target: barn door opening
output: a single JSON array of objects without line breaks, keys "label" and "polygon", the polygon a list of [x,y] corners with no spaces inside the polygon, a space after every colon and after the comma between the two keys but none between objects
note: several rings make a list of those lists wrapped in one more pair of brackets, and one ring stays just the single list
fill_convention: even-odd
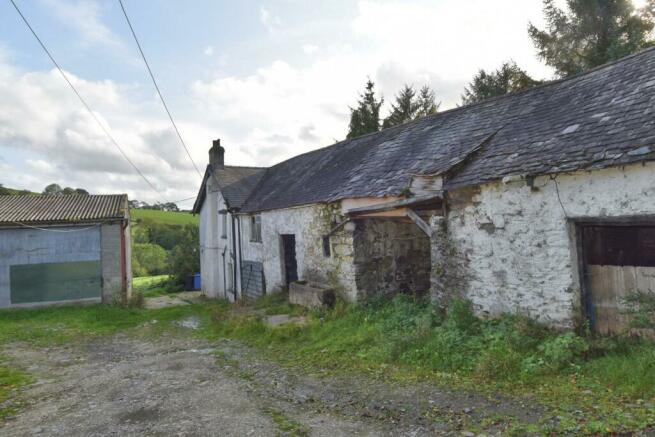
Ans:
[{"label": "barn door opening", "polygon": [[283,249],[284,269],[285,285],[289,285],[290,283],[298,280],[297,268],[295,235],[291,234],[283,234],[281,236]]},{"label": "barn door opening", "polygon": [[630,329],[630,316],[626,314],[624,300],[627,295],[636,292],[655,293],[655,224],[625,224],[587,224],[579,226],[582,245],[583,269],[583,299],[586,316],[592,330],[600,335],[609,335],[623,333]]}]

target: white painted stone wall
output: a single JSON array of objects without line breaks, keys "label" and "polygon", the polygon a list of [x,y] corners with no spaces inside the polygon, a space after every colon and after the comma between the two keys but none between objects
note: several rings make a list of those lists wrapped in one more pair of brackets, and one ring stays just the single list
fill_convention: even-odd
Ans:
[{"label": "white painted stone wall", "polygon": [[331,237],[331,257],[324,257],[322,236],[329,232],[334,218],[340,215],[340,204],[333,207],[322,205],[315,205],[261,212],[262,242],[250,242],[250,215],[240,215],[241,227],[242,257],[244,261],[256,261],[263,262],[267,293],[278,291],[284,284],[284,267],[281,234],[294,234],[296,241],[296,251],[297,267],[299,279],[321,283],[338,289],[347,298],[355,300],[355,275],[353,263],[353,255],[352,234],[342,229]]},{"label": "white painted stone wall", "polygon": [[[232,230],[231,226],[232,214],[221,215],[217,212],[226,208],[225,202],[214,181],[210,178],[207,182],[206,188],[207,192],[205,201],[200,211],[199,224],[201,279],[201,289],[204,295],[211,298],[223,298],[233,300],[233,292],[226,287],[227,281],[225,276],[229,261],[236,259],[232,243]],[[224,239],[221,226],[223,220],[227,220],[227,231]]]},{"label": "white painted stone wall", "polygon": [[586,218],[604,218],[655,215],[655,164],[651,163],[568,174],[558,175],[557,180],[562,206],[558,200],[555,182],[548,177],[536,177],[533,191],[524,181],[500,182],[482,185],[473,196],[467,195],[465,189],[453,191],[448,220],[448,235],[459,259],[457,264],[462,266],[463,294],[472,301],[479,312],[494,315],[510,312],[520,312],[550,325],[560,327],[571,327],[577,319],[581,296],[577,264],[574,221]]}]

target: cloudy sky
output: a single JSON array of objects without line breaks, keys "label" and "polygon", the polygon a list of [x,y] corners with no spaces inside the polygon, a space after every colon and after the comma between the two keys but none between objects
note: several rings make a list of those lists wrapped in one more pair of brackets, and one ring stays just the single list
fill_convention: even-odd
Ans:
[{"label": "cloudy sky", "polygon": [[[368,75],[389,101],[403,83],[428,84],[435,89],[444,109],[457,105],[464,86],[479,68],[491,69],[511,58],[537,78],[548,78],[553,73],[537,59],[526,30],[529,21],[542,26],[541,0],[360,0],[311,1],[307,0],[252,1],[202,0],[124,0],[136,31],[181,132],[199,166],[204,170],[211,139],[222,138],[228,164],[267,166],[303,152],[333,143],[346,135],[349,105],[354,105]],[[154,182],[160,194],[153,192],[120,155],[62,80],[8,1],[0,1],[0,184],[39,191],[49,183],[85,188],[94,193],[125,192],[133,198],[149,201],[169,201],[195,196],[200,182],[161,107],[116,0],[15,0],[76,86],[138,167]]]}]

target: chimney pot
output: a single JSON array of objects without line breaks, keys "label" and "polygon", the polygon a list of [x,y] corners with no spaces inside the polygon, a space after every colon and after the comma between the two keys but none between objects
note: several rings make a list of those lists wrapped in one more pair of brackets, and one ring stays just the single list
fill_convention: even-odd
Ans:
[{"label": "chimney pot", "polygon": [[224,168],[224,158],[225,150],[220,144],[220,138],[213,141],[212,147],[209,150],[209,162],[213,169],[220,169]]}]

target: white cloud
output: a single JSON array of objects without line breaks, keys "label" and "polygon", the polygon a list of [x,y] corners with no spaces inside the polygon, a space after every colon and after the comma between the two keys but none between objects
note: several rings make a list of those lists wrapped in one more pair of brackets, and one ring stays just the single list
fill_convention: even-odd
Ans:
[{"label": "white cloud", "polygon": [[[150,201],[179,199],[195,194],[199,184],[199,180],[166,120],[153,118],[148,115],[159,109],[157,101],[141,101],[136,98],[133,88],[108,81],[86,81],[68,73],[69,77],[122,146],[129,157],[161,191],[161,195],[155,195],[134,171],[76,99],[56,70],[44,72],[23,72],[0,61],[0,161],[12,163],[11,170],[2,173],[2,184],[38,190],[50,182],[85,188],[92,192],[128,192],[131,197]],[[178,120],[181,131],[190,133],[188,141],[201,146],[194,158],[200,163],[204,162],[204,143],[209,134],[204,128]],[[22,164],[15,164],[23,156]]]},{"label": "white cloud", "polygon": [[550,71],[537,61],[532,43],[527,36],[527,17],[539,24],[541,15],[541,2],[499,0],[491,2],[487,0],[470,0],[465,7],[459,0],[443,0],[439,2],[418,3],[395,1],[377,2],[367,0],[358,2],[358,14],[352,23],[352,31],[359,37],[369,42],[390,61],[402,65],[409,70],[427,70],[437,74],[446,80],[458,82],[472,77],[479,68],[492,69],[498,67],[500,63],[511,58],[537,76],[549,75]]},{"label": "white cloud", "polygon": [[[496,68],[502,61],[512,58],[538,78],[550,74],[537,60],[525,30],[529,19],[540,25],[541,1],[473,0],[465,7],[456,0],[433,2],[391,0],[383,2],[359,1],[348,26],[336,36],[330,26],[327,35],[304,31],[321,28],[305,23],[299,28],[290,28],[266,7],[259,8],[259,20],[270,35],[260,31],[257,42],[279,56],[248,72],[228,73],[223,71],[240,71],[240,57],[217,51],[212,61],[218,70],[178,86],[191,102],[189,108],[175,107],[176,121],[199,166],[206,162],[206,151],[212,139],[220,137],[227,150],[226,161],[233,165],[270,165],[297,154],[345,138],[350,105],[354,105],[368,75],[389,102],[404,83],[432,85],[444,109],[456,105],[464,86],[479,68]],[[4,184],[41,190],[49,181],[99,192],[128,192],[132,197],[153,202],[156,197],[108,141],[55,71],[22,72],[0,56],[0,170]],[[130,157],[163,192],[168,201],[195,195],[199,181],[150,87],[144,89],[111,81],[86,81],[71,74],[71,79],[103,118]],[[100,3],[86,1],[41,0],[54,6],[58,16],[87,21],[74,25],[86,43],[120,45],[120,40],[100,21]],[[205,56],[214,56],[214,47],[210,45],[202,50]],[[150,99],[140,98],[145,91]]]},{"label": "white cloud", "polygon": [[121,51],[125,49],[120,38],[105,25],[100,18],[101,12],[101,4],[93,0],[79,0],[75,1],[55,0],[41,0],[45,7],[55,15],[62,23],[76,31],[80,37],[77,41],[84,45],[101,44]]},{"label": "white cloud", "polygon": [[303,52],[308,55],[311,55],[315,53],[319,50],[319,47],[313,44],[304,44],[302,47]]},{"label": "white cloud", "polygon": [[281,25],[281,19],[277,16],[273,15],[268,8],[264,7],[260,7],[259,12],[259,17],[260,21],[269,32],[274,32],[277,27]]}]

